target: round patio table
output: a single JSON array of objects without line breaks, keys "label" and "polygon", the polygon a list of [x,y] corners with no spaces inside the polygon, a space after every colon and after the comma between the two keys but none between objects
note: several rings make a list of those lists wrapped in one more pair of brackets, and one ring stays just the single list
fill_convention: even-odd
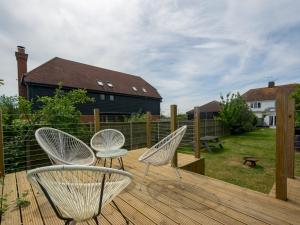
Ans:
[{"label": "round patio table", "polygon": [[122,170],[125,170],[122,158],[124,156],[128,153],[128,150],[124,149],[118,149],[114,150],[105,150],[99,151],[96,153],[96,157],[99,159],[105,158],[104,159],[104,168],[106,165],[106,160],[109,159],[110,159],[110,169],[112,166],[112,160],[116,158],[118,158],[119,163]]}]

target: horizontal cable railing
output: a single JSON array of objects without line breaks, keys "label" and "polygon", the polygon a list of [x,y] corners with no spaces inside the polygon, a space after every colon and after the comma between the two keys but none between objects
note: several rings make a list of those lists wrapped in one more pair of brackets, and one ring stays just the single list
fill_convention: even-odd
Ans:
[{"label": "horizontal cable railing", "polygon": [[[40,147],[35,138],[35,131],[41,127],[53,127],[71,134],[83,141],[89,145],[90,140],[95,132],[95,124],[92,122],[88,122],[70,123],[66,122],[50,124],[32,123],[28,123],[28,119],[33,115],[24,115],[11,124],[5,124],[5,121],[2,122],[3,130],[3,145],[4,167],[5,173],[7,173],[30,169],[51,164],[49,158]],[[131,150],[134,149],[143,148],[147,146],[147,123],[146,122],[99,122],[100,130],[107,129],[116,129],[122,132],[125,137],[125,143],[124,148]],[[153,145],[164,138],[171,132],[169,120],[159,120],[151,122],[151,144]],[[200,132],[201,136],[205,136],[209,135],[214,136],[223,136],[225,133],[223,126],[219,121],[211,120],[202,120],[200,124],[201,129]],[[194,145],[194,121],[189,120],[187,121],[177,121],[177,128],[187,124],[187,130],[180,145],[183,148],[187,147],[192,150]],[[11,115],[3,115],[6,116],[13,116]]]}]

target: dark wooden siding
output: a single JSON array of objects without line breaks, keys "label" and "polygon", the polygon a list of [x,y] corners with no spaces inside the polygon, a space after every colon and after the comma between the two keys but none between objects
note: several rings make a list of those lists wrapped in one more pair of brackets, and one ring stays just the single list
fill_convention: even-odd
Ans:
[{"label": "dark wooden siding", "polygon": [[[121,95],[106,93],[88,91],[88,95],[94,98],[95,102],[82,105],[78,107],[82,114],[87,115],[93,114],[93,108],[99,108],[103,114],[120,115],[129,115],[133,113],[144,113],[150,111],[154,115],[160,115],[160,104],[161,100],[160,99],[132,96]],[[52,96],[54,93],[55,87],[51,87],[34,85],[28,85],[28,95],[30,99],[36,100],[37,96]],[[33,107],[36,109],[40,107],[39,103],[35,102]],[[100,94],[105,94],[105,100],[100,100]],[[110,101],[110,95],[114,95],[114,101]],[[65,90],[70,90],[66,89],[62,88]]]}]

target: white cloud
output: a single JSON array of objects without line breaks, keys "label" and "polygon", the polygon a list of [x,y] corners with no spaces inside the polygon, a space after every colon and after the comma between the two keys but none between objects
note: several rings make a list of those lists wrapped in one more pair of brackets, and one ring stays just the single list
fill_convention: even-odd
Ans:
[{"label": "white cloud", "polygon": [[[220,92],[225,93],[232,90],[244,90],[249,87],[265,85],[270,76],[278,82],[299,82],[300,58],[300,44],[296,44],[294,40],[300,38],[300,16],[298,11],[300,2],[296,0],[245,0],[241,1],[231,0],[221,0],[213,1],[205,0],[175,1],[171,0],[155,1],[122,0],[84,1],[56,0],[54,1],[13,0],[1,2],[0,13],[0,56],[1,60],[0,77],[5,79],[5,86],[0,88],[0,92],[10,95],[16,94],[17,89],[16,76],[16,62],[14,56],[15,45],[25,45],[29,54],[28,65],[30,70],[55,56],[66,58],[102,67],[139,75],[143,77],[157,88],[163,97],[162,110],[169,111],[169,104],[177,103],[182,112],[209,100],[218,99]],[[293,33],[288,28],[294,28]]]}]

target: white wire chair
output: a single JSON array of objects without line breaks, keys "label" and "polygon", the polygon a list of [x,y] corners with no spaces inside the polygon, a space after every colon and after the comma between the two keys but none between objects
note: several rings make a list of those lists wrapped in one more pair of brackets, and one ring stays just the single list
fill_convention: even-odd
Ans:
[{"label": "white wire chair", "polygon": [[[187,127],[186,125],[179,128],[160,141],[149,149],[146,150],[146,151],[143,155],[139,157],[139,161],[145,163],[146,165],[145,171],[143,179],[143,184],[145,178],[148,174],[150,164],[151,165],[156,166],[160,166],[165,165],[170,163],[186,131]],[[178,183],[179,182],[181,177],[179,171],[177,167],[173,167],[177,178]]]},{"label": "white wire chair", "polygon": [[125,138],[123,134],[119,131],[114,129],[104,129],[94,134],[90,141],[90,147],[96,151],[97,151],[96,156],[98,158],[104,158],[104,165],[105,167],[107,157],[108,158],[110,158],[110,168],[112,164],[112,159],[117,158],[118,158],[121,167],[124,171],[124,166],[122,158],[122,156],[126,155],[128,151],[126,149],[122,149],[123,146],[125,142]]},{"label": "white wire chair", "polygon": [[48,127],[38,128],[35,133],[35,137],[38,143],[41,147],[47,154],[53,164],[76,165],[94,165],[96,161],[96,158],[93,151],[83,142],[77,138],[67,133],[60,130]]},{"label": "white wire chair", "polygon": [[[97,217],[101,214],[101,209],[106,205],[113,201],[113,199],[131,182],[132,178],[131,174],[127,172],[109,168],[89,166],[59,165],[54,165],[30,170],[27,175],[28,180],[33,184],[38,184],[40,189],[42,190],[55,212],[57,217],[65,221],[65,224],[74,224],[92,219],[98,224],[99,224]],[[120,210],[117,205],[115,205],[117,210],[119,211],[128,225],[129,221]]]}]

